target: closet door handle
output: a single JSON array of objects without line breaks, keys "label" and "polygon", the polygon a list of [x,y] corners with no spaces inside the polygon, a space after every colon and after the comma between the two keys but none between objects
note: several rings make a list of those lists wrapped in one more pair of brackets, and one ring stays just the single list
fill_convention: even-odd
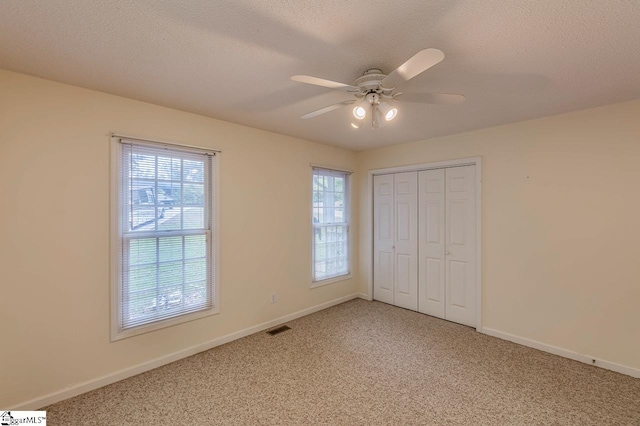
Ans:
[{"label": "closet door handle", "polygon": [[450,252],[449,251],[445,251],[444,255],[445,253],[445,257],[446,256],[450,255]]}]

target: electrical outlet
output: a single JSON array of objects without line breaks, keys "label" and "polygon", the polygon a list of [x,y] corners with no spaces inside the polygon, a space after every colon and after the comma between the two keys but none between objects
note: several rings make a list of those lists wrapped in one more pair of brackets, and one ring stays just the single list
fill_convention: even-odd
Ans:
[{"label": "electrical outlet", "polygon": [[276,303],[277,298],[276,293],[272,293],[271,296],[271,304]]}]

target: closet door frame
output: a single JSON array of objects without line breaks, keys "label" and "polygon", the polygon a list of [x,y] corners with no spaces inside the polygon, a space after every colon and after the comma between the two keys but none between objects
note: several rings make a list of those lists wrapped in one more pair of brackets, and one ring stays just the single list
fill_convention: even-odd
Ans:
[{"label": "closet door frame", "polygon": [[[476,308],[476,330],[482,333],[482,249],[481,230],[482,226],[481,215],[481,178],[482,174],[481,157],[472,157],[460,159],[427,163],[379,169],[369,170],[368,175],[368,192],[370,196],[370,202],[368,206],[368,214],[370,235],[373,235],[373,225],[374,227],[373,214],[374,209],[373,200],[373,176],[379,175],[428,170],[460,166],[475,165],[476,197],[475,217],[476,223]],[[373,239],[371,237],[369,249],[370,258],[368,284],[368,289],[367,300],[373,300],[373,284],[374,262]]]}]

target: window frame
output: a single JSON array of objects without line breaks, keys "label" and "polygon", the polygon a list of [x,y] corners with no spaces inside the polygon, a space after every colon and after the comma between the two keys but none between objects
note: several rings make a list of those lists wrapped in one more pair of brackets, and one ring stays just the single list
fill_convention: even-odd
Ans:
[{"label": "window frame", "polygon": [[[351,229],[352,223],[352,212],[351,208],[352,202],[352,171],[338,168],[311,164],[311,180],[310,184],[311,190],[310,216],[311,226],[311,267],[310,288],[315,288],[346,280],[351,279],[353,275],[353,258],[352,254],[353,240]],[[347,238],[347,265],[348,273],[317,280],[315,278],[315,236],[316,228],[313,221],[314,215],[314,194],[313,179],[316,170],[323,170],[336,173],[340,173],[345,175],[345,183],[344,210],[346,218]]]},{"label": "window frame", "polygon": [[[110,250],[110,296],[111,342],[191,321],[220,313],[220,288],[219,237],[220,207],[219,209],[220,166],[219,161],[220,151],[211,149],[200,148],[165,142],[155,141],[126,136],[112,135],[110,139],[111,162],[110,175],[110,235],[111,239]],[[124,224],[121,219],[121,207],[120,200],[123,141],[155,148],[161,148],[188,153],[205,153],[211,155],[211,171],[208,177],[209,194],[205,194],[209,200],[209,229],[206,233],[210,246],[210,254],[208,261],[207,268],[212,268],[211,277],[212,281],[210,290],[212,299],[212,306],[207,308],[123,329],[121,325],[121,311],[120,294],[121,282],[120,271],[122,260],[121,251],[122,245]]]}]

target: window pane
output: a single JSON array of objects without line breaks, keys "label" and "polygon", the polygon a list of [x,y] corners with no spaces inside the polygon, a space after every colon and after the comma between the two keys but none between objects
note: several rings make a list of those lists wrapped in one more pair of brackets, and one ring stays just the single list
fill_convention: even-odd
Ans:
[{"label": "window pane", "polygon": [[184,212],[183,225],[184,229],[204,229],[204,207],[185,207]]},{"label": "window pane", "polygon": [[182,243],[182,237],[170,237],[166,238],[159,238],[159,261],[163,262],[168,261],[174,260],[178,260],[182,259],[183,248]]},{"label": "window pane", "polygon": [[141,232],[158,231],[167,231],[185,229],[203,229],[205,225],[206,210],[205,201],[205,162],[162,155],[138,154],[134,153],[128,157],[131,161],[131,167],[130,178],[125,189],[129,207],[127,213],[129,219],[128,230]]},{"label": "window pane", "polygon": [[129,271],[129,292],[130,294],[156,287],[157,281],[157,269],[155,264],[152,265],[144,266],[131,267]]},{"label": "window pane", "polygon": [[200,161],[196,161],[184,160],[184,180],[194,182],[204,182],[204,163]]},{"label": "window pane", "polygon": [[170,209],[177,205],[181,205],[181,184],[177,182],[170,182],[172,183],[158,181],[158,200],[160,204]]},{"label": "window pane", "polygon": [[204,281],[186,284],[185,289],[184,302],[186,307],[191,308],[207,303],[207,295],[206,282]]},{"label": "window pane", "polygon": [[126,302],[128,307],[129,317],[132,320],[138,320],[142,318],[147,317],[155,311],[156,307],[156,289],[153,290],[140,292],[130,295]]},{"label": "window pane", "polygon": [[320,243],[316,242],[315,251],[315,258],[316,262],[323,261],[326,259],[326,244],[324,243]]},{"label": "window pane", "polygon": [[334,181],[334,191],[343,191],[344,189],[344,178],[338,177],[336,177]]},{"label": "window pane", "polygon": [[151,239],[142,239],[129,241],[129,261],[131,265],[155,263],[156,261],[156,238]]},{"label": "window pane", "polygon": [[[157,230],[161,231],[187,229],[203,229],[205,225],[204,184],[181,184],[171,183],[159,184],[156,192],[155,183],[151,181],[133,180],[131,185],[130,198],[131,202],[130,211],[130,231],[150,231]],[[182,188],[184,192],[184,204],[182,200]],[[181,207],[182,203],[186,207]]]},{"label": "window pane", "polygon": [[[207,237],[209,222],[205,219],[211,216],[211,204],[206,195],[211,189],[206,177],[212,175],[213,156],[131,143],[122,145],[122,167],[119,172],[122,184],[118,189],[121,211],[119,217],[123,222],[124,234],[120,235],[123,254],[119,260],[122,272],[119,281],[119,325],[122,330],[212,307],[213,303],[213,276],[208,272],[216,266],[210,264],[211,242]],[[143,233],[145,238],[135,238]]]},{"label": "window pane", "polygon": [[[130,258],[142,263],[137,266],[133,265],[129,266],[128,288],[123,300],[127,307],[127,321],[150,322],[156,317],[163,318],[179,314],[182,308],[192,309],[199,306],[206,307],[209,302],[207,282],[207,276],[206,235],[191,235],[182,237],[167,237],[136,239],[130,241]],[[183,261],[183,240],[185,256],[191,260]]]},{"label": "window pane", "polygon": [[151,180],[133,179],[129,186],[129,198],[130,220],[129,225],[130,229],[137,229],[150,223],[153,227],[155,222],[163,212],[157,209],[155,193],[155,182]]},{"label": "window pane", "polygon": [[182,283],[183,279],[183,265],[182,261],[176,261],[172,262],[163,263],[159,264],[158,277],[158,286],[161,288],[165,288],[174,286],[177,284]]},{"label": "window pane", "polygon": [[320,280],[346,274],[349,272],[348,259],[348,241],[347,226],[338,224],[348,224],[349,219],[345,203],[347,196],[347,177],[345,173],[334,171],[316,170],[313,175],[312,186],[312,196],[314,256],[313,262],[314,266],[314,280]]},{"label": "window pane", "polygon": [[197,260],[191,260],[185,262],[185,282],[188,283],[200,281],[204,281],[206,278],[206,259],[199,259]]},{"label": "window pane", "polygon": [[185,183],[183,187],[183,205],[195,205],[200,206],[204,205],[204,185],[200,184],[187,184]]},{"label": "window pane", "polygon": [[146,155],[133,153],[131,156],[131,176],[134,178],[142,178],[155,179],[156,156],[151,155]]},{"label": "window pane", "polygon": [[343,193],[335,193],[334,196],[334,206],[337,207],[344,207],[344,198]]},{"label": "window pane", "polygon": [[152,308],[157,311],[161,310],[165,311],[162,316],[166,315],[171,316],[172,314],[171,310],[181,307],[183,298],[182,289],[178,286],[167,286],[159,288],[158,295],[152,302]]},{"label": "window pane", "polygon": [[197,235],[195,236],[185,236],[185,256],[187,259],[203,257],[206,255],[206,235]]},{"label": "window pane", "polygon": [[157,173],[158,177],[158,180],[171,180],[180,181],[181,161],[179,158],[165,157],[158,157],[158,169]]},{"label": "window pane", "polygon": [[205,225],[204,215],[205,211],[205,207],[179,207],[173,208],[157,207],[157,219],[154,220],[152,215],[142,219],[141,212],[137,212],[134,217],[142,222],[136,226],[132,231],[166,231],[186,229],[204,229]]}]

